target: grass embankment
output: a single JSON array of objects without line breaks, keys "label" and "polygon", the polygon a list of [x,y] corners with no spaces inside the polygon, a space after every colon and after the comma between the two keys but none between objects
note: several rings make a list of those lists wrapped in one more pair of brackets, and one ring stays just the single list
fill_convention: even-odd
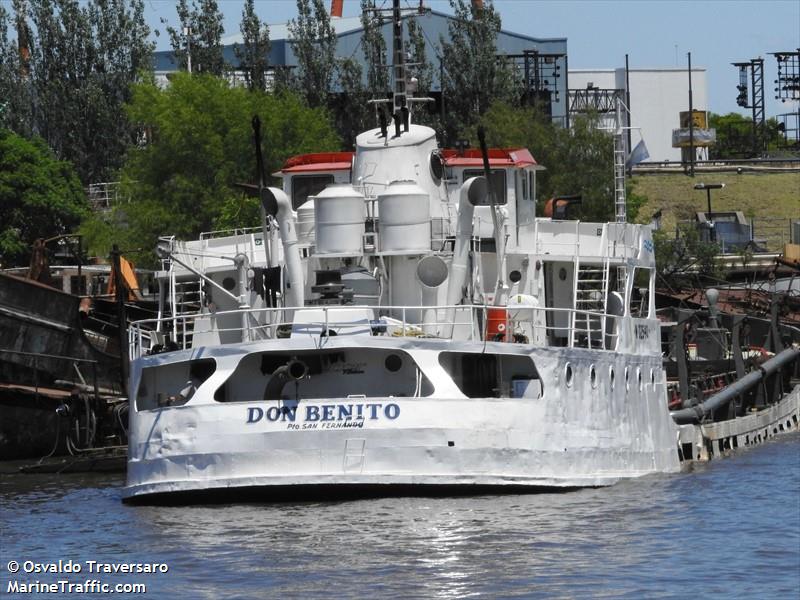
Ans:
[{"label": "grass embankment", "polygon": [[647,202],[640,210],[637,218],[638,222],[648,222],[653,214],[661,208],[662,212],[661,228],[668,235],[674,235],[676,222],[694,220],[696,212],[707,210],[707,190],[695,190],[694,185],[698,183],[725,183],[724,189],[711,189],[711,203],[713,211],[741,211],[753,227],[753,236],[761,248],[774,252],[782,252],[785,244],[791,241],[791,221],[800,219],[800,172],[782,173],[754,173],[716,172],[712,173],[698,173],[693,179],[680,173],[636,175],[633,179],[635,192],[647,197]]},{"label": "grass embankment", "polygon": [[788,231],[788,219],[800,219],[800,172],[764,174],[725,172],[721,173],[701,173],[692,178],[682,174],[658,174],[636,175],[633,179],[636,193],[646,196],[648,201],[641,209],[637,220],[646,223],[657,210],[662,209],[662,228],[668,231],[674,231],[676,221],[694,219],[696,211],[707,211],[707,191],[693,189],[696,183],[725,183],[725,188],[711,190],[712,211],[741,211],[749,219],[754,219],[756,228],[762,220],[784,220]]}]

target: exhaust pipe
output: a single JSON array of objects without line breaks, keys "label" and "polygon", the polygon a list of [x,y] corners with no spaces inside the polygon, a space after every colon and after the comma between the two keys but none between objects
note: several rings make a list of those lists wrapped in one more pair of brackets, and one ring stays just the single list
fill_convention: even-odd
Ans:
[{"label": "exhaust pipe", "polygon": [[[467,279],[467,270],[470,248],[470,244],[473,232],[473,223],[474,207],[482,203],[488,188],[485,177],[474,177],[469,179],[461,185],[459,204],[457,227],[453,257],[450,269],[450,276],[447,291],[447,305],[451,307],[461,303],[463,296],[463,289]],[[456,310],[455,308],[447,308],[443,337],[448,338],[452,337]]]},{"label": "exhaust pipe", "polygon": [[308,374],[309,369],[307,364],[299,359],[293,358],[285,367],[289,376],[290,377],[295,380],[299,380],[305,378]]},{"label": "exhaust pipe", "polygon": [[[296,223],[289,198],[282,190],[272,187],[264,188],[265,193],[261,200],[267,214],[274,214],[278,223],[279,231],[283,247],[287,273],[286,297],[284,301],[284,308],[302,308],[304,304],[304,284],[301,259],[297,245]],[[275,213],[270,212],[271,207],[275,207]]]},{"label": "exhaust pipe", "polygon": [[277,400],[281,400],[282,391],[285,385],[290,381],[298,381],[308,376],[309,370],[307,363],[296,358],[292,358],[288,363],[275,369],[270,378],[266,386],[263,397],[264,401]]}]

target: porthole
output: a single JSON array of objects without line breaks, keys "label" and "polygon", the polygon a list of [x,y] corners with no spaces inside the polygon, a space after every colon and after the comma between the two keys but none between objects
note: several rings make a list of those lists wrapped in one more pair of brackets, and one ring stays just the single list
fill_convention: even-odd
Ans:
[{"label": "porthole", "polygon": [[230,277],[225,277],[222,282],[222,285],[224,289],[228,291],[232,291],[236,286],[236,281],[234,278]]},{"label": "porthole", "polygon": [[637,376],[638,388],[640,392],[642,391],[643,387],[643,381],[642,377],[641,368],[637,367]]},{"label": "porthole", "polygon": [[590,380],[592,388],[596,389],[597,387],[597,375],[595,367],[595,365],[591,365],[590,370]]},{"label": "porthole", "polygon": [[571,364],[567,363],[565,367],[565,382],[568,388],[572,386],[573,378],[573,370]]},{"label": "porthole", "polygon": [[650,374],[651,385],[655,385],[656,377],[656,371],[653,367],[652,369],[651,367]]},{"label": "porthole", "polygon": [[402,367],[402,361],[401,357],[395,354],[391,354],[386,357],[385,362],[385,367],[388,371],[393,372],[399,371]]},{"label": "porthole", "polygon": [[613,390],[615,386],[615,371],[612,365],[609,370],[609,374],[610,388]]},{"label": "porthole", "polygon": [[435,184],[439,186],[444,174],[444,162],[439,152],[435,151],[430,154],[429,166],[431,174]]},{"label": "porthole", "polygon": [[558,276],[561,281],[565,281],[567,277],[567,273],[566,269],[562,267],[562,268],[559,269]]},{"label": "porthole", "polygon": [[630,376],[629,371],[629,367],[625,367],[624,374],[625,386],[626,390],[630,390],[629,382],[629,378]]}]

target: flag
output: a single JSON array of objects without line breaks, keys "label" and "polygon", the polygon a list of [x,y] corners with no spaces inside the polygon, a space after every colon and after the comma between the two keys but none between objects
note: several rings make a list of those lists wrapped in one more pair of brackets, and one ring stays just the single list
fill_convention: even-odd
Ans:
[{"label": "flag", "polygon": [[634,148],[632,152],[630,153],[626,162],[626,167],[630,169],[637,164],[648,159],[650,156],[645,144],[644,139],[641,140]]}]

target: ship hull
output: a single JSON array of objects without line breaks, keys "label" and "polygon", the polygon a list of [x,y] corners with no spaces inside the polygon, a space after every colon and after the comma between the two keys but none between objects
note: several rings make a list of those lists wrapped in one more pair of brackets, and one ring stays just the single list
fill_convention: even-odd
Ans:
[{"label": "ship hull", "polygon": [[[606,486],[623,479],[679,470],[676,427],[669,416],[659,356],[636,356],[583,349],[540,349],[514,347],[514,351],[536,363],[541,380],[541,393],[525,397],[462,397],[433,394],[423,397],[367,396],[249,401],[243,398],[228,398],[223,402],[213,400],[214,385],[203,386],[187,405],[136,411],[131,422],[127,486],[123,495],[130,500],[195,492],[335,488],[385,493],[417,486],[426,494],[433,490],[524,489],[532,490]],[[436,382],[437,350],[430,343],[427,349],[406,349],[429,377]],[[220,356],[221,371],[228,360],[232,371],[242,359],[235,348],[226,347],[225,356]],[[260,349],[252,344],[237,349],[245,356]],[[466,351],[494,345],[455,344]],[[563,375],[568,365],[573,374],[568,386]],[[345,351],[347,342],[330,340]],[[509,344],[498,344],[499,351],[509,352]]]}]

